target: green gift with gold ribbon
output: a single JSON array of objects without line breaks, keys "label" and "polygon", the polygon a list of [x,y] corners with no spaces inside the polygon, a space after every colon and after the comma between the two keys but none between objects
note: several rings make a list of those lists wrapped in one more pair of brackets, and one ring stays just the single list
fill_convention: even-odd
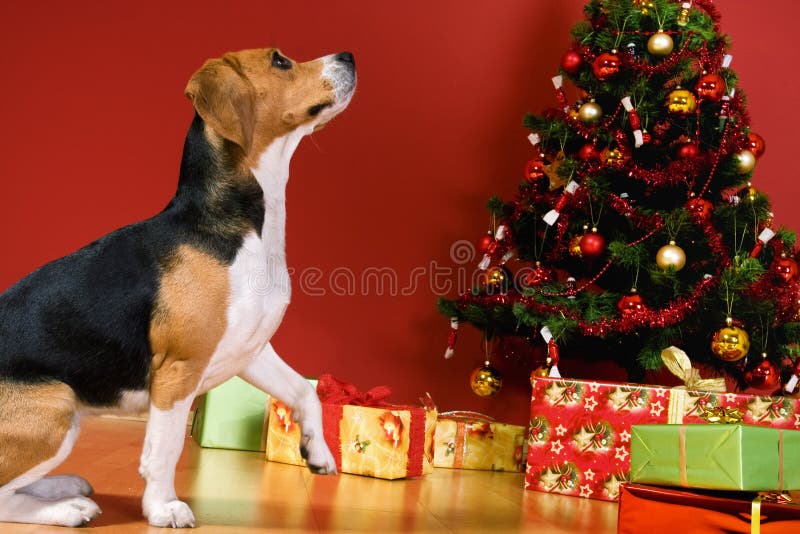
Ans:
[{"label": "green gift with gold ribbon", "polygon": [[[704,489],[760,491],[800,490],[800,431],[736,424],[692,424],[688,425],[634,425],[631,429],[631,482]],[[731,414],[721,414],[722,419],[732,419]]]},{"label": "green gift with gold ribbon", "polygon": [[269,400],[268,395],[238,377],[237,376],[209,391],[199,399],[192,426],[191,435],[202,447],[231,449],[253,451],[265,451],[266,427],[265,420],[269,414],[267,407]]}]

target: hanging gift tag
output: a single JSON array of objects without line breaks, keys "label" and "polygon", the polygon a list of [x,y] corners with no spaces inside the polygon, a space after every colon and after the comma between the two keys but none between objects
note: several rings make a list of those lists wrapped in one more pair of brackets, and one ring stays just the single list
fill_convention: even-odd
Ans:
[{"label": "hanging gift tag", "polygon": [[551,333],[550,329],[546,326],[544,326],[540,331],[540,333],[546,343],[549,343],[551,339],[553,339],[552,333]]}]

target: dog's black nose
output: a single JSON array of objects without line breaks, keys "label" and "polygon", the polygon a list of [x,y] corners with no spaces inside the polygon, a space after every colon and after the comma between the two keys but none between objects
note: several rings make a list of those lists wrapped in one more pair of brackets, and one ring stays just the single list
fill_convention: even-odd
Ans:
[{"label": "dog's black nose", "polygon": [[338,53],[335,57],[336,60],[344,63],[348,63],[354,66],[355,64],[354,57],[352,53],[346,51],[344,52]]}]

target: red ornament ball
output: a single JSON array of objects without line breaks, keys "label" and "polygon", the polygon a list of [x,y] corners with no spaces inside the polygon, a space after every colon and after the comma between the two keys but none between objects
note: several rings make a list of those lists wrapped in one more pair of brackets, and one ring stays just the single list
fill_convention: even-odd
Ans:
[{"label": "red ornament ball", "polygon": [[535,265],[527,274],[525,278],[525,285],[528,287],[536,287],[548,282],[551,282],[554,278],[553,271],[541,265],[541,263],[537,261]]},{"label": "red ornament ball", "polygon": [[493,233],[491,230],[477,241],[477,249],[479,253],[483,254],[487,253],[489,248],[494,241]]},{"label": "red ornament ball", "polygon": [[622,316],[628,316],[645,310],[646,308],[642,297],[633,290],[628,294],[623,296],[617,303],[617,308]]},{"label": "red ornament ball", "polygon": [[677,146],[676,151],[676,156],[680,159],[686,160],[693,159],[699,156],[701,152],[697,144],[691,142],[687,142],[681,144]]},{"label": "red ornament ball", "polygon": [[781,257],[776,259],[773,265],[773,271],[781,278],[785,281],[788,282],[796,278],[800,269],[797,262],[793,259],[782,255]]},{"label": "red ornament ball", "polygon": [[610,53],[601,53],[594,61],[592,65],[594,76],[601,81],[606,81],[618,73],[620,69],[621,61],[618,55]]},{"label": "red ornament ball", "polygon": [[762,360],[756,365],[745,372],[744,377],[746,384],[751,388],[767,393],[772,393],[781,385],[780,372],[777,366],[764,355]]},{"label": "red ornament ball", "polygon": [[748,148],[753,154],[757,159],[761,157],[765,151],[765,141],[760,135],[753,132],[749,132],[748,137]]},{"label": "red ornament ball", "polygon": [[586,143],[579,149],[578,154],[578,158],[582,161],[587,162],[591,162],[600,161],[601,157],[601,153],[597,150],[594,144],[590,143]]},{"label": "red ornament ball", "polygon": [[561,57],[561,67],[567,74],[574,75],[579,71],[583,63],[583,59],[580,53],[575,50],[569,50]]},{"label": "red ornament ball", "polygon": [[695,90],[700,101],[718,102],[724,96],[726,89],[726,84],[723,78],[716,74],[710,73],[701,76],[698,81]]},{"label": "red ornament ball", "polygon": [[540,158],[534,158],[527,163],[525,169],[525,178],[528,183],[535,185],[540,179],[544,177],[544,161]]},{"label": "red ornament ball", "polygon": [[692,198],[687,202],[686,209],[692,214],[698,215],[702,220],[708,219],[713,210],[713,204],[708,200],[701,198]]},{"label": "red ornament ball", "polygon": [[580,250],[583,256],[589,258],[596,258],[604,253],[606,246],[606,242],[603,236],[594,229],[592,232],[584,234],[579,243]]}]

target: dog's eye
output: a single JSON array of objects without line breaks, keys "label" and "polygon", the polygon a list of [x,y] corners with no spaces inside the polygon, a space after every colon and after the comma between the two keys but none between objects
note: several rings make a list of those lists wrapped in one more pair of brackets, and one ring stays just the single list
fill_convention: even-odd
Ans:
[{"label": "dog's eye", "polygon": [[287,70],[291,69],[292,65],[290,60],[282,56],[276,51],[272,56],[272,66],[282,70]]}]

